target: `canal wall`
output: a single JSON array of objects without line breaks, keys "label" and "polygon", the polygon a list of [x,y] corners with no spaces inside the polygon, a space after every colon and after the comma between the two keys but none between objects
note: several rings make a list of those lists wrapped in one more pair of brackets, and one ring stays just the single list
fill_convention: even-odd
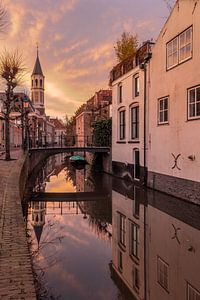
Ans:
[{"label": "canal wall", "polygon": [[0,218],[0,299],[27,299],[32,300],[36,299],[32,266],[30,253],[29,251],[26,230],[26,224],[23,215],[21,201],[25,186],[28,173],[28,155],[22,155],[18,160],[12,161],[0,161],[1,177],[0,176],[1,184],[1,188],[0,201],[1,205]]}]

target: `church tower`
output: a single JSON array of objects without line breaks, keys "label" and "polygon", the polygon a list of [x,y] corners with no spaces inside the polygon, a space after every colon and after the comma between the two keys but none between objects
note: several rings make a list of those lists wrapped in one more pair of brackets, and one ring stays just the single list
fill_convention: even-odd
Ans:
[{"label": "church tower", "polygon": [[38,50],[38,46],[37,49],[37,55],[35,64],[31,77],[31,96],[33,105],[35,109],[39,111],[40,115],[45,115],[44,96],[44,80],[45,78],[43,74],[39,58]]}]

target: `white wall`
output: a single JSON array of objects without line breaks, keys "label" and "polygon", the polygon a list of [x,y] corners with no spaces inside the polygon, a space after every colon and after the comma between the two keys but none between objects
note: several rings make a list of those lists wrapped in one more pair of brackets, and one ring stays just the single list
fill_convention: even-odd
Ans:
[{"label": "white wall", "polygon": [[[200,141],[200,136],[199,132],[200,120],[187,121],[187,89],[196,85],[200,84],[200,70],[199,66],[200,60],[200,5],[199,0],[195,7],[195,1],[187,0],[177,2],[171,16],[162,30],[154,47],[152,56],[150,78],[151,82],[150,95],[149,122],[149,160],[148,169],[151,171],[196,181],[200,181],[200,153],[199,149]],[[166,71],[166,43],[168,42],[193,24],[193,53],[191,59],[177,66],[170,70]],[[157,125],[157,106],[158,98],[169,95],[169,125]],[[172,153],[176,156],[182,154],[178,160],[178,166],[181,170],[176,168],[172,169],[174,165],[174,161]],[[195,155],[195,161],[188,160],[188,155]]]},{"label": "white wall", "polygon": [[[112,116],[112,160],[114,161],[133,164],[133,148],[139,148],[140,152],[140,165],[144,165],[143,160],[143,150],[144,146],[143,135],[143,119],[144,109],[143,102],[144,96],[143,92],[144,80],[144,71],[140,70],[138,66],[119,78],[112,83]],[[131,142],[130,129],[130,105],[138,102],[139,106],[139,143],[127,143]],[[119,136],[119,119],[118,121],[120,107],[122,107],[125,106],[126,110],[126,136],[123,144],[116,142],[120,141]],[[135,74],[139,74],[140,82],[140,93],[138,97],[133,97],[133,77]],[[118,98],[118,85],[121,81],[122,85],[122,103],[119,103]]]}]

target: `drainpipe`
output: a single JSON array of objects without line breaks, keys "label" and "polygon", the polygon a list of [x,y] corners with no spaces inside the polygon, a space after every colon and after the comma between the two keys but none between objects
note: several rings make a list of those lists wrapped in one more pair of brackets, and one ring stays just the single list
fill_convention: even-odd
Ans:
[{"label": "drainpipe", "polygon": [[151,53],[149,52],[144,59],[144,60],[140,65],[140,69],[144,71],[144,117],[144,130],[143,135],[144,151],[143,155],[144,163],[144,177],[143,182],[146,187],[147,185],[147,157],[146,153],[147,147],[147,143],[146,139],[147,133],[147,65],[149,62],[151,58]]},{"label": "drainpipe", "polygon": [[144,136],[143,134],[144,138],[144,184],[146,187],[147,183],[147,171],[146,154],[146,129],[147,119],[146,121],[147,115],[147,108],[146,110],[147,106],[147,64],[145,61],[144,68]]}]

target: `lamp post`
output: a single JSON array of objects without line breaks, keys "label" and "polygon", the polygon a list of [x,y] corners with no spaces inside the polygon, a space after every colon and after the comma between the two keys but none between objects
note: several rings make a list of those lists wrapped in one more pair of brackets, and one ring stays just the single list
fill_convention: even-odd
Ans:
[{"label": "lamp post", "polygon": [[[29,140],[28,142],[29,137],[28,135],[29,131],[28,116],[29,111],[28,111],[30,100],[28,96],[24,95],[23,99],[22,100],[22,134],[23,138],[22,143],[23,147],[22,145],[24,152],[29,146]],[[24,132],[24,128],[25,130],[25,135]]]}]

